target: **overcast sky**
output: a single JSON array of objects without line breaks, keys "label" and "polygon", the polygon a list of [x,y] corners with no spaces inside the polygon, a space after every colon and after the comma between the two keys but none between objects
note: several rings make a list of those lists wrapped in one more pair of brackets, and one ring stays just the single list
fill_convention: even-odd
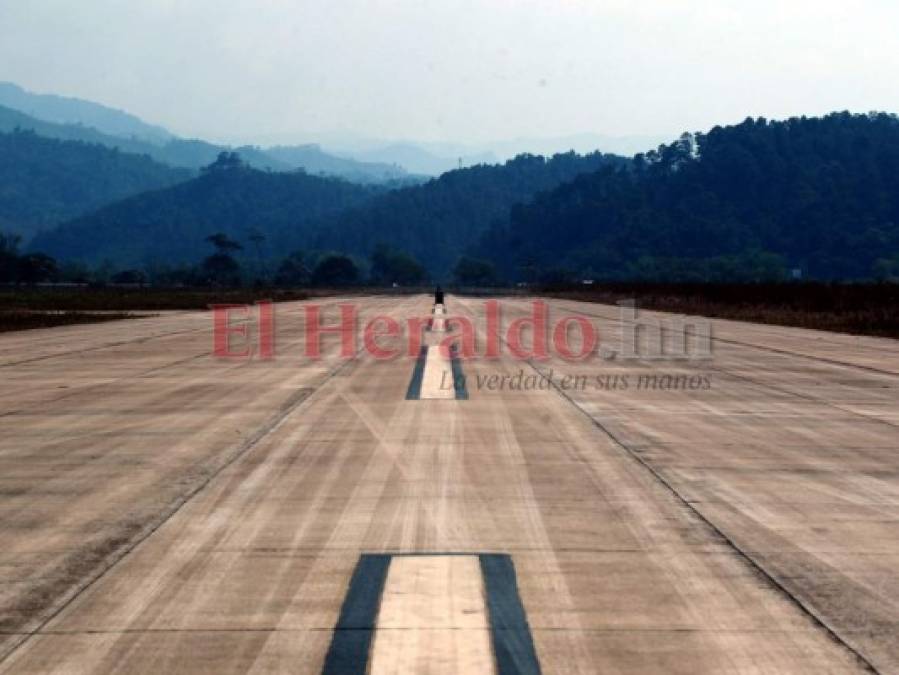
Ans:
[{"label": "overcast sky", "polygon": [[380,138],[478,142],[519,137],[550,137],[587,132],[611,135],[669,135],[760,115],[775,118],[836,110],[899,110],[899,2],[889,0],[425,0],[0,0],[0,77],[36,91],[82,97],[127,110],[179,133],[219,140],[252,140],[279,134],[301,139],[311,133],[338,132]]}]

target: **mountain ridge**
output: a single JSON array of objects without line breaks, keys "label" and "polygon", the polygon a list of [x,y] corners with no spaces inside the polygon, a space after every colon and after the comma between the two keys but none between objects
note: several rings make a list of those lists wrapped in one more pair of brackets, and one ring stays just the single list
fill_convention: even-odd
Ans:
[{"label": "mountain ridge", "polygon": [[404,168],[383,163],[364,162],[327,153],[319,145],[279,146],[268,149],[250,145],[234,147],[212,143],[199,139],[180,138],[162,127],[149,124],[131,114],[81,99],[61,97],[51,94],[33,94],[12,83],[0,82],[0,131],[10,132],[17,128],[30,129],[45,137],[99,144],[137,155],[148,155],[158,162],[195,171],[213,163],[221,152],[238,151],[245,162],[258,169],[284,172],[302,170],[310,174],[338,176],[358,183],[401,182],[420,182],[421,178],[409,174]]},{"label": "mountain ridge", "polygon": [[219,232],[235,240],[247,242],[251,234],[261,233],[269,250],[285,254],[296,244],[298,233],[311,228],[311,222],[329,213],[361,203],[372,195],[375,188],[358,185],[338,178],[313,176],[302,172],[280,173],[261,171],[238,163],[225,165],[220,161],[189,181],[171,187],[132,196],[37,235],[30,247],[60,259],[95,264],[110,260],[123,267],[193,264],[209,252],[207,236]]},{"label": "mountain ridge", "polygon": [[0,105],[20,111],[41,121],[63,124],[78,124],[94,128],[103,133],[127,138],[133,137],[157,144],[162,144],[176,137],[162,126],[149,124],[133,114],[84,99],[53,94],[40,94],[31,92],[12,82],[0,82]]},{"label": "mountain ridge", "polygon": [[129,154],[98,144],[41,137],[29,130],[0,133],[0,231],[22,236],[26,241],[38,232],[139,192],[170,186],[190,178],[192,172],[161,164],[144,155]]}]

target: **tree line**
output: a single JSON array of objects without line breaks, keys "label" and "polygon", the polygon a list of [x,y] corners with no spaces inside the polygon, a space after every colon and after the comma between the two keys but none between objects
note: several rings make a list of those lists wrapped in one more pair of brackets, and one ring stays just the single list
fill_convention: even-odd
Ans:
[{"label": "tree line", "polygon": [[[242,243],[221,232],[210,234],[203,240],[210,253],[197,263],[145,268],[120,268],[108,261],[92,267],[82,263],[59,262],[51,256],[37,252],[21,252],[19,236],[0,232],[0,283],[13,284],[61,283],[102,285],[208,287],[228,288],[251,287],[299,288],[308,287],[335,287],[368,285],[380,287],[407,287],[433,283],[433,279],[424,266],[410,254],[380,242],[367,260],[337,252],[295,250],[280,259],[263,258],[260,253],[266,237],[254,232]],[[491,263],[463,257],[456,263],[454,281],[464,285],[483,285],[496,282],[495,271]]]}]

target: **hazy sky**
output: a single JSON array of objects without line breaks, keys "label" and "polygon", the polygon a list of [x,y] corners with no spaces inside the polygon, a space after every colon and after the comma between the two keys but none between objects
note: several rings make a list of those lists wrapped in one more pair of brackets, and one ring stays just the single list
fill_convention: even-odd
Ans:
[{"label": "hazy sky", "polygon": [[551,137],[579,133],[668,135],[759,115],[775,118],[835,110],[899,110],[899,1],[879,0],[313,0],[0,0],[0,77],[33,90],[82,97],[124,109],[183,134],[220,140],[255,139],[282,133],[300,139],[312,132],[350,132],[368,137],[472,142],[519,137]]}]

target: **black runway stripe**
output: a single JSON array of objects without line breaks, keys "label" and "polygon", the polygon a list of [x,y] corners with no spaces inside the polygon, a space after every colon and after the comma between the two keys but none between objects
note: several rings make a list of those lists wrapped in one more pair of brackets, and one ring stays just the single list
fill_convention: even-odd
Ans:
[{"label": "black runway stripe", "polygon": [[[414,367],[405,398],[409,400],[420,400],[422,382],[427,359],[428,350],[432,347],[422,346]],[[453,344],[451,359],[451,374],[453,379],[454,395],[455,400],[468,400],[469,396],[461,360],[458,356],[458,351]],[[437,345],[432,349],[440,349]]]},{"label": "black runway stripe", "polygon": [[362,555],[355,568],[327,654],[322,672],[323,675],[345,675],[365,673],[369,657],[376,618],[392,555]]},{"label": "black runway stripe", "polygon": [[525,611],[520,599],[514,565],[509,555],[441,552],[437,553],[420,552],[404,554],[362,554],[354,570],[322,671],[323,675],[360,675],[368,672],[369,663],[380,604],[391,560],[399,556],[478,556],[485,589],[487,607],[491,629],[491,640],[498,675],[540,675],[541,671]]},{"label": "black runway stripe", "polygon": [[540,669],[527,619],[518,591],[516,574],[510,555],[483,554],[479,556],[486,591],[488,611],[489,611],[494,653],[496,659],[498,675],[540,675]]},{"label": "black runway stripe", "polygon": [[451,360],[452,373],[455,391],[455,398],[458,400],[468,400],[469,396],[467,390],[466,379],[463,372],[461,361],[458,357],[457,350],[454,349]]},{"label": "black runway stripe", "polygon": [[406,400],[420,400],[421,387],[428,350],[428,346],[422,346],[418,357],[416,361],[406,395]]}]

